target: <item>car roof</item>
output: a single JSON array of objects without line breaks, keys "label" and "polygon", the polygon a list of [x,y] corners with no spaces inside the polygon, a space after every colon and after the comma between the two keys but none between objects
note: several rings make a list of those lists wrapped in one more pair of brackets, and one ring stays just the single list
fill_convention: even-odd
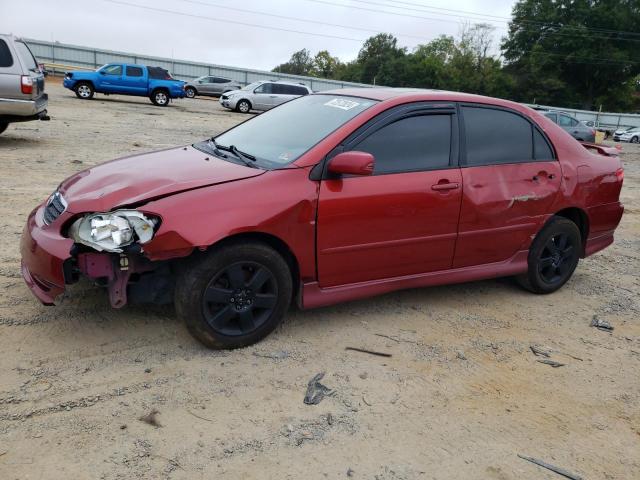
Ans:
[{"label": "car roof", "polygon": [[518,110],[533,110],[521,104],[503,99],[502,99],[467,93],[432,89],[378,87],[368,88],[345,88],[318,92],[314,94],[322,94],[346,96],[358,97],[381,101],[392,101],[395,103],[402,103],[403,98],[412,102],[419,101],[453,101],[460,102],[479,103],[505,107]]}]

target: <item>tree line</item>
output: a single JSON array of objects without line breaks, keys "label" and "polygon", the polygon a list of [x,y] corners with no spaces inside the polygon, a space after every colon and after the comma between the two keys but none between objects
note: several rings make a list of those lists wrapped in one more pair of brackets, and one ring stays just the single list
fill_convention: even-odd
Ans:
[{"label": "tree line", "polygon": [[474,93],[525,102],[595,110],[624,111],[640,111],[640,2],[636,0],[520,0],[514,5],[507,36],[495,45],[495,27],[486,23],[463,25],[458,36],[442,35],[411,50],[401,46],[392,34],[382,33],[371,37],[364,42],[355,60],[344,62],[326,50],[312,54],[307,48],[295,52],[288,61],[272,69],[277,72],[396,87],[432,88]]}]

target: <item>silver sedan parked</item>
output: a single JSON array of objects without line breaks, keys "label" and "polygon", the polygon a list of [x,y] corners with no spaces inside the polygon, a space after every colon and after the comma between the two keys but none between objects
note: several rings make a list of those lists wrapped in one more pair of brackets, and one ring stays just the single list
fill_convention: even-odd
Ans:
[{"label": "silver sedan parked", "polygon": [[595,142],[595,136],[596,130],[593,128],[582,123],[575,118],[562,111],[557,111],[551,110],[542,113],[547,117],[557,124],[575,138],[580,141],[591,142]]},{"label": "silver sedan parked", "polygon": [[240,89],[241,87],[240,83],[236,81],[227,78],[214,76],[203,76],[185,84],[185,93],[188,98],[193,98],[197,95],[215,96],[219,96],[229,91]]}]

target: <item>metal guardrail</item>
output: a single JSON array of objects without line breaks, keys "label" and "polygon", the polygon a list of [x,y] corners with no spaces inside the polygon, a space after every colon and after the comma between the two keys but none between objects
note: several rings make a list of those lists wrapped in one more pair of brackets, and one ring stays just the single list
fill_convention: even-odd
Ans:
[{"label": "metal guardrail", "polygon": [[162,67],[170,71],[175,78],[188,81],[198,77],[208,75],[226,77],[245,85],[258,80],[284,80],[305,84],[315,91],[354,87],[372,87],[372,85],[335,80],[265,71],[166,58],[99,49],[55,42],[49,42],[32,39],[24,39],[39,62],[55,66],[52,73],[62,73],[66,70],[73,69],[84,69],[93,70],[107,63],[118,62],[149,65]]}]

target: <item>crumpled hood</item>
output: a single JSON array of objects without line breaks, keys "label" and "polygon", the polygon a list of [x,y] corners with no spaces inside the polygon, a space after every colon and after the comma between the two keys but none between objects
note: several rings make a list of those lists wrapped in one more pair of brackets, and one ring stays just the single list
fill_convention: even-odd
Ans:
[{"label": "crumpled hood", "polygon": [[200,151],[190,146],[131,156],[108,162],[80,172],[66,179],[61,185],[59,190],[68,204],[68,210],[73,213],[92,212],[105,212],[121,206],[134,204],[186,190],[253,177],[261,174],[266,171],[232,163]]}]

